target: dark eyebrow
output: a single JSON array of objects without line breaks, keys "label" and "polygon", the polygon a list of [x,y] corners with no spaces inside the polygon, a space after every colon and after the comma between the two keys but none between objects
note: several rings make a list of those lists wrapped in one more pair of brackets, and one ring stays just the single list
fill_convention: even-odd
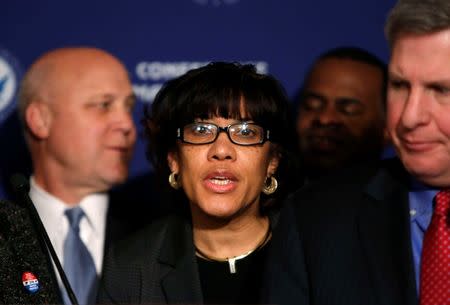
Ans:
[{"label": "dark eyebrow", "polygon": [[347,97],[339,97],[335,99],[337,103],[347,103],[362,104],[362,103],[359,99]]},{"label": "dark eyebrow", "polygon": [[394,72],[389,71],[388,76],[388,82],[394,81],[399,82],[405,83],[409,84],[411,82],[408,79],[401,75]]},{"label": "dark eyebrow", "polygon": [[450,89],[450,80],[438,80],[436,81],[425,82],[428,87],[449,87]]},{"label": "dark eyebrow", "polygon": [[126,100],[130,100],[134,102],[138,101],[137,100],[137,98],[136,94],[133,93],[131,94],[128,96],[127,96]]},{"label": "dark eyebrow", "polygon": [[326,98],[318,93],[311,91],[304,91],[302,95],[301,96],[302,99],[307,98],[316,98],[321,100],[325,100]]},{"label": "dark eyebrow", "polygon": [[402,79],[405,78],[396,73],[391,71],[389,71],[388,74],[388,78],[391,78]]}]

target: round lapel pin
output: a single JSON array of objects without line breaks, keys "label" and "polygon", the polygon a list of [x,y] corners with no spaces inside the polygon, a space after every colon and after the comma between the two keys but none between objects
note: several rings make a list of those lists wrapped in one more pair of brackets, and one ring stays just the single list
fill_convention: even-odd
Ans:
[{"label": "round lapel pin", "polygon": [[40,288],[38,278],[31,272],[27,271],[22,274],[22,282],[24,287],[27,292],[31,294],[35,294],[39,289]]}]

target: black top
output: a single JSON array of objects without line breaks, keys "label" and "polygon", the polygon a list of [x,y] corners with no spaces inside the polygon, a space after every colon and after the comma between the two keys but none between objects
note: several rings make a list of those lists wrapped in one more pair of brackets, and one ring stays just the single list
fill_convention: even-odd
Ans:
[{"label": "black top", "polygon": [[229,264],[226,260],[225,262],[208,260],[201,257],[197,256],[198,266],[203,298],[205,304],[258,304],[260,300],[263,270],[264,263],[270,244],[270,240],[263,247],[243,258],[235,261],[235,267],[236,273],[231,273]]},{"label": "black top", "polygon": [[[195,255],[192,227],[190,218],[177,214],[171,214],[166,217],[152,222],[149,226],[132,237],[116,244],[111,248],[104,262],[103,277],[98,304],[204,304],[202,285],[199,274],[198,259]],[[278,210],[271,210],[270,218],[271,228],[275,228],[278,221]],[[250,281],[255,281],[262,277],[260,272],[253,273]],[[237,272],[242,271],[241,264],[237,263]],[[208,299],[210,289],[205,287]],[[257,297],[255,293],[246,293]],[[256,266],[262,267],[261,263]],[[256,288],[260,285],[255,283]],[[206,279],[206,275],[202,278]]]}]

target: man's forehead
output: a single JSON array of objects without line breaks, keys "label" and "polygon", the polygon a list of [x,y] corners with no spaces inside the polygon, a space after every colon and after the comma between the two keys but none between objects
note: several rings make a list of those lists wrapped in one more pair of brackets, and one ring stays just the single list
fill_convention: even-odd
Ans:
[{"label": "man's forehead", "polygon": [[410,80],[415,80],[425,82],[437,82],[448,83],[450,80],[450,63],[447,63],[450,56],[450,30],[449,35],[441,36],[438,33],[426,35],[414,35],[404,36],[396,41],[392,49],[391,59],[388,68],[390,78],[400,78]]}]

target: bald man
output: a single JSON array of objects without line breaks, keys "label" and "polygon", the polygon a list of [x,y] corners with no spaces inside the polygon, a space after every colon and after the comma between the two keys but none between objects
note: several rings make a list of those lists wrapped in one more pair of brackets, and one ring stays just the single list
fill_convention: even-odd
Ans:
[{"label": "bald man", "polygon": [[[19,114],[25,128],[25,137],[30,151],[33,164],[33,173],[30,179],[30,196],[35,205],[65,270],[80,305],[95,303],[98,278],[101,274],[104,252],[109,240],[118,238],[113,232],[125,232],[125,229],[115,222],[110,212],[108,192],[112,187],[125,181],[128,174],[128,167],[136,137],[136,130],[132,118],[132,112],[135,102],[135,98],[126,68],[118,59],[105,51],[93,48],[62,48],[45,53],[35,61],[25,75],[19,93]],[[60,282],[61,295],[66,305],[70,302]]]}]

